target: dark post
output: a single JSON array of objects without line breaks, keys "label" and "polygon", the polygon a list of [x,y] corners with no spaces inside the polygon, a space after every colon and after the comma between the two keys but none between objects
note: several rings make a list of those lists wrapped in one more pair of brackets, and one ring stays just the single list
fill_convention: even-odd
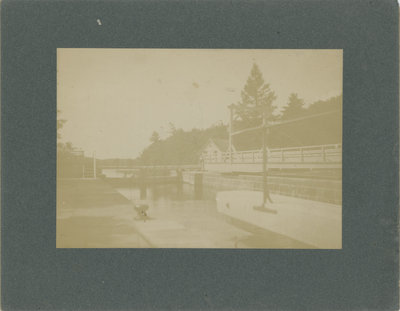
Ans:
[{"label": "dark post", "polygon": [[203,174],[201,173],[195,173],[194,178],[194,189],[195,199],[200,199],[202,198],[203,190]]},{"label": "dark post", "polygon": [[267,161],[266,142],[266,135],[267,130],[264,123],[263,127],[262,131],[263,131],[262,139],[263,157],[263,205],[265,205],[267,201],[268,195],[268,190],[267,181],[268,183],[267,176],[267,169],[266,165]]},{"label": "dark post", "polygon": [[232,157],[233,139],[232,135],[233,131],[233,113],[234,105],[232,104],[227,107],[230,109],[230,115],[229,132],[229,155],[231,168],[233,162]]},{"label": "dark post", "polygon": [[176,175],[177,180],[177,184],[180,185],[182,185],[183,182],[183,178],[182,171],[179,167],[176,171],[177,177]]},{"label": "dark post", "polygon": [[268,184],[267,169],[267,163],[268,159],[267,150],[267,142],[266,142],[268,134],[268,129],[266,117],[264,112],[263,117],[263,129],[262,127],[263,135],[262,139],[263,155],[263,206],[265,206],[268,199],[272,204],[272,200],[270,197]]},{"label": "dark post", "polygon": [[147,194],[146,179],[146,169],[142,168],[140,171],[139,185],[140,189],[140,199],[146,199]]},{"label": "dark post", "polygon": [[177,189],[177,193],[179,199],[182,195],[183,191],[183,176],[182,171],[179,167],[176,171],[177,177],[176,175],[177,181],[176,179]]}]

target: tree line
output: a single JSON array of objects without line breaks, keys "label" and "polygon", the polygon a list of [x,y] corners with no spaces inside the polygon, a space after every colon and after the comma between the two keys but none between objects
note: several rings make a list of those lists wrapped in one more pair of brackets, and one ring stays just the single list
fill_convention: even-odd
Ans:
[{"label": "tree line", "polygon": [[[234,131],[249,128],[259,127],[264,122],[271,124],[285,123],[285,125],[272,127],[267,138],[267,143],[269,148],[295,147],[300,146],[341,143],[342,129],[342,96],[340,95],[325,100],[321,100],[308,105],[295,93],[290,94],[286,105],[281,112],[277,112],[277,108],[274,104],[276,97],[269,84],[265,83],[263,76],[257,65],[253,64],[250,74],[242,91],[240,100],[233,105],[234,117],[233,123]],[[156,131],[150,136],[150,145],[144,149],[140,156],[135,159],[135,163],[144,165],[159,164],[187,164],[198,163],[201,154],[206,144],[210,138],[217,138],[228,139],[228,125],[220,124],[203,130],[195,129],[188,131],[180,129],[174,129],[166,139],[162,140]],[[248,150],[261,148],[261,132],[253,131],[234,136],[233,142],[237,149]],[[297,122],[289,122],[293,119]]]},{"label": "tree line", "polygon": [[[292,147],[312,145],[341,143],[342,131],[342,94],[325,100],[321,100],[308,105],[295,93],[291,93],[284,108],[279,112],[274,104],[276,96],[269,84],[265,82],[262,73],[257,65],[253,64],[248,78],[241,92],[239,101],[233,105],[233,126],[235,130],[258,127],[264,123],[273,124],[286,123],[281,126],[271,127],[267,140],[268,148]],[[170,133],[167,138],[161,139],[159,133],[154,131],[149,139],[149,144],[137,158],[123,160],[130,165],[155,165],[178,164],[191,164],[198,163],[202,152],[210,138],[228,139],[228,125],[220,123],[205,129],[194,129],[187,131],[177,128],[170,122]],[[237,149],[248,150],[261,148],[261,132],[254,131],[235,136],[233,141]],[[65,161],[71,159],[74,148],[71,143],[58,143],[58,160]],[[57,122],[57,137],[60,137],[58,132],[66,121],[59,118]],[[119,162],[124,159],[110,159],[105,161],[108,165]],[[294,123],[290,120],[299,120]]]},{"label": "tree line", "polygon": [[150,138],[151,144],[143,150],[139,157],[135,159],[135,164],[140,165],[155,165],[178,164],[193,164],[198,162],[204,147],[210,138],[228,139],[228,135],[227,126],[223,124],[217,124],[205,129],[193,129],[190,131],[185,131],[182,129],[176,129],[170,133],[170,136],[163,140],[159,139],[159,136],[155,131]]}]

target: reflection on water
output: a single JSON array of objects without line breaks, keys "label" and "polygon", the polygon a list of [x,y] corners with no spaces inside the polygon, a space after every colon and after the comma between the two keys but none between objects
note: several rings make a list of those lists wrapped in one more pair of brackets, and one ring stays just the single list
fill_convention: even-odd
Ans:
[{"label": "reflection on water", "polygon": [[193,185],[183,184],[179,185],[173,184],[167,185],[154,185],[147,187],[144,189],[138,186],[116,188],[116,190],[129,200],[135,205],[144,203],[149,206],[149,216],[151,217],[155,215],[159,218],[168,219],[176,219],[191,215],[198,217],[205,217],[220,218],[222,222],[224,220],[223,216],[218,213],[216,207],[215,192],[208,190],[202,192],[202,197],[200,198],[194,192]]},{"label": "reflection on water", "polygon": [[[150,220],[163,221],[171,227],[173,223],[187,229],[185,236],[179,235],[175,236],[174,240],[177,244],[173,247],[196,247],[203,245],[202,247],[257,248],[308,248],[308,246],[284,236],[271,232],[256,232],[236,223],[217,211],[216,200],[216,193],[213,189],[205,188],[202,191],[202,198],[196,196],[193,185],[184,184],[180,185],[172,184],[168,185],[155,185],[147,187],[145,194],[146,199],[143,201],[144,195],[143,190],[136,186],[115,188],[115,189],[135,205],[144,203],[149,206],[148,215]],[[187,241],[188,234],[192,234],[194,241]]]},{"label": "reflection on water", "polygon": [[119,187],[115,189],[128,199],[134,202],[136,201],[145,199],[149,201],[155,201],[153,202],[169,199],[167,200],[177,201],[196,200],[201,201],[205,204],[210,204],[210,201],[215,201],[216,196],[216,192],[208,188],[204,188],[200,196],[194,192],[194,188],[192,185],[186,184],[177,185],[173,184],[167,185],[154,185],[147,187],[142,188],[137,186],[125,187]]}]

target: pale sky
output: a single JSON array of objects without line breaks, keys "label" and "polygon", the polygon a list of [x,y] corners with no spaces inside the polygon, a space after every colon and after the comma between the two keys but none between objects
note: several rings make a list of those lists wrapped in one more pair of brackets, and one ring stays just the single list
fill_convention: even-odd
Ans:
[{"label": "pale sky", "polygon": [[229,118],[227,106],[240,100],[240,93],[244,86],[254,62],[259,66],[265,81],[275,93],[277,98],[274,104],[281,108],[286,104],[291,93],[296,93],[308,103],[342,94],[342,50],[300,50],[164,49],[57,49],[57,105],[61,113],[59,117],[68,120],[61,131],[62,141],[70,141],[75,146],[84,150],[86,155],[91,155],[94,150],[98,158],[135,158],[150,143],[149,139],[153,131],[158,131],[163,138],[168,135],[168,125],[170,121],[178,128],[189,130],[193,128],[206,128],[220,120],[226,124]]}]

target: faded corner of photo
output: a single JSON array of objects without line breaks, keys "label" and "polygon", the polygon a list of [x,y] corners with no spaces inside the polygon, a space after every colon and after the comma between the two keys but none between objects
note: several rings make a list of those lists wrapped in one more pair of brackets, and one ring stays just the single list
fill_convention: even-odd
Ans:
[{"label": "faded corner of photo", "polygon": [[239,249],[342,249],[342,106],[343,50],[247,49],[84,49],[66,48],[57,50],[57,191],[56,248],[196,248]]}]

